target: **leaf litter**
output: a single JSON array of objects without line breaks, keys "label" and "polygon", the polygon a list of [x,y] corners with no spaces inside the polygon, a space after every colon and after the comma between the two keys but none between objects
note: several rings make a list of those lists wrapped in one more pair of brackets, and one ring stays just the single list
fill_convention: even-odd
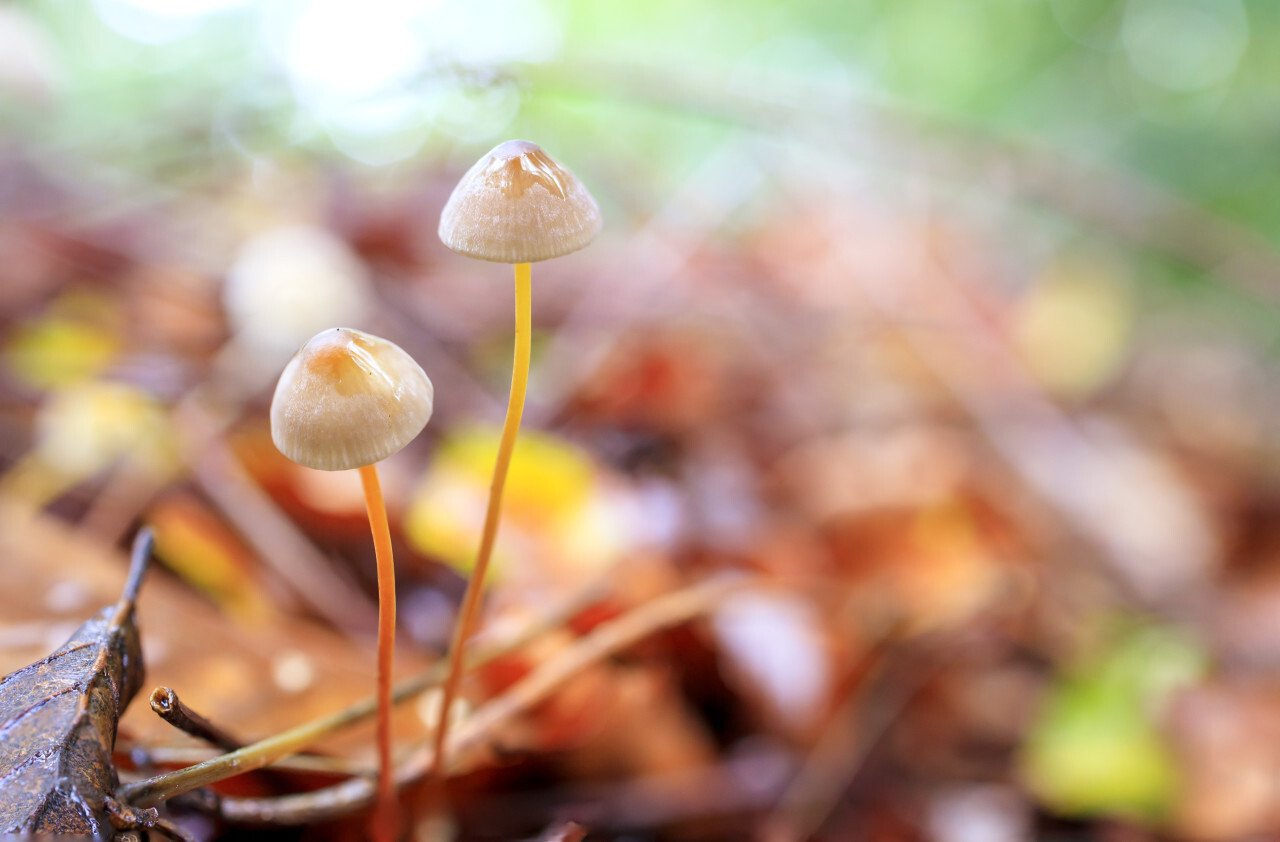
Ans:
[{"label": "leaf litter", "polygon": [[120,600],[83,624],[63,645],[44,659],[8,674],[0,683],[0,833],[71,834],[108,838],[113,834],[107,803],[119,780],[112,757],[119,718],[140,687],[144,674],[135,609],[138,592],[151,558],[152,538],[144,529],[135,542],[129,575]]}]

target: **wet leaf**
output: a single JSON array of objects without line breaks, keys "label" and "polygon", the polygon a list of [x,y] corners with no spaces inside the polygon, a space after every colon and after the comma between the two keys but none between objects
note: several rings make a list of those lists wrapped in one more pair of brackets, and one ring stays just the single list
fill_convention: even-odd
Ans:
[{"label": "wet leaf", "polygon": [[130,575],[120,601],[83,624],[64,644],[47,658],[11,673],[0,681],[0,833],[58,833],[108,838],[113,834],[104,803],[119,781],[111,759],[119,716],[137,691],[144,676],[135,616],[135,600],[151,554],[151,535],[144,530],[135,543]]}]

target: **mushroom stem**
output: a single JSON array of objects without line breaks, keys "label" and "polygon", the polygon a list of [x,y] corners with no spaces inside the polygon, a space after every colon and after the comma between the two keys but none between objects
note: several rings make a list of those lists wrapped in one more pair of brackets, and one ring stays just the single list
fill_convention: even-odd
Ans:
[{"label": "mushroom stem", "polygon": [[509,400],[494,470],[482,534],[476,562],[471,574],[451,641],[448,671],[443,685],[439,719],[435,733],[431,777],[442,774],[440,760],[444,755],[451,707],[456,696],[462,673],[464,648],[475,624],[485,577],[495,541],[500,518],[503,491],[524,408],[530,360],[531,330],[531,263],[522,263],[514,265],[516,322],[513,372]]},{"label": "mushroom stem", "polygon": [[395,787],[392,756],[392,674],[396,620],[396,601],[393,554],[386,510],[376,465],[370,464],[359,468],[375,550],[379,604],[377,647],[377,705],[376,738],[378,754],[378,805],[374,819],[376,840],[394,839],[397,821]]}]

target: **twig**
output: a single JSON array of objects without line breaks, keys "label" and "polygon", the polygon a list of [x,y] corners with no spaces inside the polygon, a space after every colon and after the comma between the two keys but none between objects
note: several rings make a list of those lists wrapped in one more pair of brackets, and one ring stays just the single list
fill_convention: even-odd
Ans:
[{"label": "twig", "polygon": [[154,831],[168,838],[184,842],[198,842],[195,838],[167,820],[160,817],[156,808],[139,809],[117,799],[109,796],[104,805],[111,824],[117,831],[124,831],[114,837],[118,840],[123,839],[139,839],[141,830]]},{"label": "twig", "polygon": [[[936,647],[937,638],[927,638],[907,646],[907,652],[893,653],[894,640],[886,640],[873,652],[863,680],[850,690],[828,722],[810,754],[780,798],[773,815],[766,824],[772,828],[785,831],[776,838],[809,839],[817,833],[873,750],[941,663]],[[891,668],[890,656],[898,663]]]},{"label": "twig", "polygon": [[[185,705],[170,687],[157,687],[152,693],[149,700],[152,711],[179,730],[220,749],[222,753],[238,751],[244,747],[245,743]],[[262,773],[270,779],[272,792],[287,792],[290,788],[280,773],[285,771],[302,772],[322,772],[344,776],[368,773],[364,768],[353,769],[353,764],[344,758],[337,758],[300,755],[270,764]],[[158,759],[156,752],[147,752],[147,759],[153,768]],[[187,763],[199,763],[209,759],[208,755],[183,761]]]},{"label": "twig", "polygon": [[[279,759],[302,750],[330,734],[368,718],[377,710],[375,697],[368,697],[342,710],[301,725],[238,750],[186,768],[122,786],[118,794],[119,798],[137,806],[151,806],[179,794],[269,765]],[[521,631],[480,648],[469,658],[469,665],[473,667],[486,663],[519,648],[546,631],[562,626],[567,620],[600,598],[603,587],[598,584],[571,598]],[[439,684],[444,675],[444,663],[436,663],[416,677],[398,686],[392,698],[396,703],[401,702]]]},{"label": "twig", "polygon": [[154,538],[151,529],[144,527],[138,531],[132,547],[129,573],[120,599],[116,605],[110,623],[114,626],[122,625],[127,617],[135,611],[139,592],[153,557]]},{"label": "twig", "polygon": [[149,698],[150,708],[164,720],[179,730],[227,752],[235,751],[243,747],[244,743],[187,706],[180,699],[172,688],[162,686],[154,689]]},{"label": "twig", "polygon": [[136,602],[143,580],[153,558],[154,538],[152,531],[148,528],[144,527],[137,532],[131,549],[130,568],[118,609],[121,610],[126,607],[131,610]]},{"label": "twig", "polygon": [[[503,694],[483,707],[457,729],[448,744],[446,770],[457,770],[459,755],[489,738],[497,726],[545,699],[569,679],[604,658],[660,630],[687,622],[717,606],[730,591],[752,584],[749,579],[719,578],[661,597],[595,629],[555,659],[540,666]],[[377,783],[368,776],[307,793],[270,798],[221,798],[218,810],[220,817],[233,823],[280,826],[309,824],[339,817],[372,805]],[[397,768],[396,781],[398,788],[421,782],[432,763],[432,750],[427,745]]]},{"label": "twig", "polygon": [[[208,761],[226,754],[213,748],[194,746],[171,746],[153,747],[131,744],[124,742],[116,745],[117,753],[137,759],[136,764],[143,767],[172,766],[188,766]],[[374,773],[372,766],[344,757],[313,754],[295,754],[275,761],[264,769],[268,771],[285,773],[290,772],[348,777]]]}]

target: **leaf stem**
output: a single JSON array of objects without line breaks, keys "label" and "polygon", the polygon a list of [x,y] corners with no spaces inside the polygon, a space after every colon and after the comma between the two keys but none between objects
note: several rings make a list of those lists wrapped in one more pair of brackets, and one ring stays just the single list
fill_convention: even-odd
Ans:
[{"label": "leaf stem", "polygon": [[377,700],[376,739],[378,758],[378,807],[374,819],[373,838],[379,842],[388,842],[394,838],[398,820],[392,756],[392,678],[396,624],[396,597],[393,552],[386,510],[376,465],[370,464],[359,468],[375,551],[378,593],[378,616],[376,690]]}]

